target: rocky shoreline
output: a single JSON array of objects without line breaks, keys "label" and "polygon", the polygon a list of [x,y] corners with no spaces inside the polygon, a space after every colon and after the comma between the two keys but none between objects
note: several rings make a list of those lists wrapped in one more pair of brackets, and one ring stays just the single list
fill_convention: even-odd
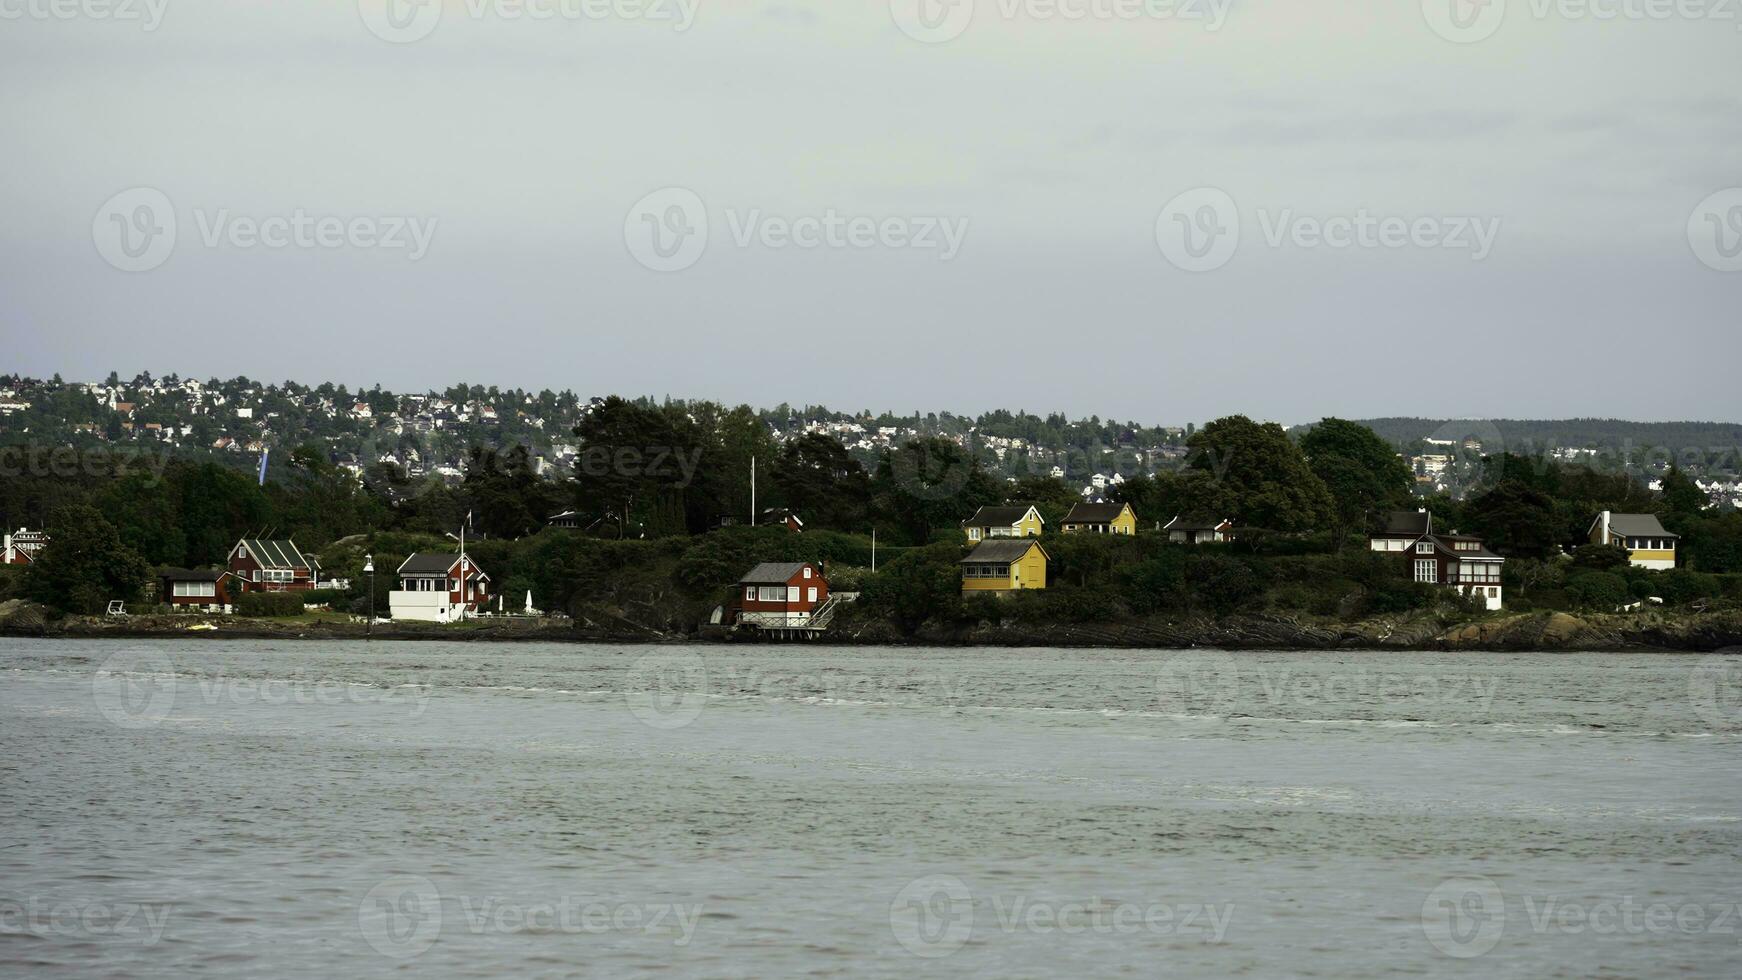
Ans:
[{"label": "rocky shoreline", "polygon": [[[1546,612],[1490,616],[1472,621],[1447,621],[1431,615],[1380,617],[1353,623],[1271,616],[1251,616],[1082,624],[981,623],[927,628],[905,636],[890,622],[872,619],[840,622],[812,644],[995,647],[1288,649],[1303,650],[1639,651],[1690,652],[1742,651],[1742,612],[1676,613],[1656,610],[1637,614],[1577,616]],[[377,624],[372,631],[358,622],[308,622],[223,616],[51,617],[43,607],[14,600],[0,604],[0,635],[78,638],[155,639],[412,640],[645,644],[759,640],[755,637],[707,627],[696,633],[656,629],[621,618],[595,620],[529,619],[474,620],[460,627],[431,624]]]}]

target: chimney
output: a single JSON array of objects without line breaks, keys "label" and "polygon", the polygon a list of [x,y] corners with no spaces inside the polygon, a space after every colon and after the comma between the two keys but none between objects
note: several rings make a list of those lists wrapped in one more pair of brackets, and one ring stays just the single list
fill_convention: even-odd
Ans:
[{"label": "chimney", "polygon": [[1610,544],[1610,528],[1611,512],[1605,509],[1600,516],[1601,538],[1601,543],[1605,545]]}]

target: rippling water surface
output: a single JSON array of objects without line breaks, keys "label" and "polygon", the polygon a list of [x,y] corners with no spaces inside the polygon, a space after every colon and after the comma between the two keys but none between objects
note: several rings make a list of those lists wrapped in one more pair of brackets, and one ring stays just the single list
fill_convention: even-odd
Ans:
[{"label": "rippling water surface", "polygon": [[1701,656],[1247,653],[1135,651],[248,642],[133,643],[0,640],[0,974],[52,976],[626,976],[909,975],[923,971],[1010,976],[1734,976],[1742,974],[1742,664]]}]

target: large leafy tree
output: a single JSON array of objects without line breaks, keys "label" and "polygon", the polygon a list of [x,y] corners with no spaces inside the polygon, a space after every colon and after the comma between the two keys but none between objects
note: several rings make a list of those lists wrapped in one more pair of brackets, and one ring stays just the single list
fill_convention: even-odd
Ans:
[{"label": "large leafy tree", "polygon": [[793,508],[809,525],[847,531],[865,529],[870,501],[870,480],[862,465],[851,457],[839,440],[822,433],[810,433],[789,441],[774,462],[773,477],[775,485],[787,506]]},{"label": "large leafy tree", "polygon": [[1003,499],[1000,485],[956,443],[940,436],[911,442],[883,454],[872,481],[874,508],[879,518],[900,529],[913,543],[926,542],[934,530],[959,524],[979,507]]},{"label": "large leafy tree", "polygon": [[47,525],[52,539],[26,571],[25,593],[40,602],[70,612],[101,613],[111,599],[134,601],[150,578],[150,569],[143,557],[123,543],[115,527],[94,507],[78,503],[57,509]]},{"label": "large leafy tree", "polygon": [[1470,501],[1464,509],[1465,520],[1471,525],[1468,529],[1481,535],[1491,547],[1505,555],[1529,558],[1545,558],[1554,553],[1564,537],[1556,517],[1555,501],[1539,489],[1521,480],[1507,479]]},{"label": "large leafy tree", "polygon": [[1188,440],[1188,468],[1198,475],[1194,497],[1227,511],[1245,526],[1285,532],[1303,532],[1322,528],[1330,519],[1333,504],[1323,481],[1313,472],[1301,450],[1277,423],[1259,423],[1237,414],[1210,422]]},{"label": "large leafy tree", "polygon": [[1309,430],[1301,439],[1301,448],[1313,473],[1324,483],[1330,495],[1334,538],[1340,549],[1349,531],[1366,529],[1382,511],[1407,507],[1411,497],[1412,475],[1405,461],[1369,427],[1328,416]]}]

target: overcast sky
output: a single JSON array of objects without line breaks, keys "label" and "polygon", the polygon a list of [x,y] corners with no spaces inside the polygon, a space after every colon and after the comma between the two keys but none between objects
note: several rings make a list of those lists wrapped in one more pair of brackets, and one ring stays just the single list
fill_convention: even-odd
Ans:
[{"label": "overcast sky", "polygon": [[[1,319],[8,371],[89,379],[114,370],[421,388],[470,383],[881,410],[1054,410],[1176,424],[1237,412],[1294,423],[1328,414],[1742,420],[1742,3],[1702,17],[1597,17],[1537,0],[1324,0],[1158,0],[1150,9],[1118,0],[924,0],[803,2],[529,0],[556,18],[511,17],[521,2],[484,0],[275,3],[271,9],[212,0],[0,0]],[[98,17],[116,2],[137,21]]]}]

